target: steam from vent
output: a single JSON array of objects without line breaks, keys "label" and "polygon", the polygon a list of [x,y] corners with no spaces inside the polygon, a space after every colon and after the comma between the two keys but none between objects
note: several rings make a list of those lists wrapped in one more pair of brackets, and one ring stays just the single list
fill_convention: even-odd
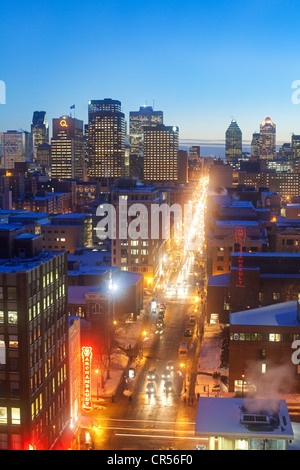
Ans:
[{"label": "steam from vent", "polygon": [[[268,399],[268,409],[274,411],[274,412],[278,410],[278,402],[282,394],[289,393],[296,384],[294,376],[294,369],[288,362],[287,364],[277,365],[267,365],[266,373],[262,374],[261,371],[261,364],[257,365],[258,364],[249,365],[245,373],[245,380],[256,385],[256,392],[253,398],[262,399]],[[250,403],[249,401],[249,406],[256,407],[260,405],[255,400]],[[264,411],[256,409],[251,411],[253,412]]]}]

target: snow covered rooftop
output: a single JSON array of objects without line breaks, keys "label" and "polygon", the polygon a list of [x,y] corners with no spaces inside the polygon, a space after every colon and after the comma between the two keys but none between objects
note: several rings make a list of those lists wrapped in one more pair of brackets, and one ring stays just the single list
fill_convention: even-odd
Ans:
[{"label": "snow covered rooftop", "polygon": [[220,436],[235,437],[240,439],[244,438],[275,439],[293,439],[293,432],[287,407],[285,400],[254,399],[244,398],[226,398],[205,397],[199,398],[195,429],[196,436],[216,437]]},{"label": "snow covered rooftop", "polygon": [[230,325],[249,325],[272,326],[296,326],[300,327],[300,325],[297,314],[297,301],[291,301],[287,302],[279,303],[258,308],[241,311],[230,314]]}]

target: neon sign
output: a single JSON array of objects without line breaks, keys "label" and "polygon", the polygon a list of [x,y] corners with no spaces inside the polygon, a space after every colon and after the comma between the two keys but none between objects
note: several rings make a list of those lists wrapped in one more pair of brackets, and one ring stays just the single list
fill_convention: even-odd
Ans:
[{"label": "neon sign", "polygon": [[83,396],[82,409],[86,411],[91,411],[93,407],[92,405],[91,380],[91,371],[92,355],[93,357],[92,351],[92,347],[82,347],[82,352],[83,374]]},{"label": "neon sign", "polygon": [[239,248],[238,267],[238,278],[237,282],[236,287],[245,287],[243,279],[243,264],[242,247],[246,240],[246,228],[244,227],[236,227],[235,234],[235,239],[237,244],[239,244]]},{"label": "neon sign", "polygon": [[60,126],[63,127],[68,127],[68,125],[65,119],[62,119],[60,122]]}]

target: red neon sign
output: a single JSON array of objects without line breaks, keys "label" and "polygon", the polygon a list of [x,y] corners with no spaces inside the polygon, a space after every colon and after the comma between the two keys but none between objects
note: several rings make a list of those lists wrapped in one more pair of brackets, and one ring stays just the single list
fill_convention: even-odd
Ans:
[{"label": "red neon sign", "polygon": [[82,409],[86,411],[91,411],[93,407],[92,405],[91,380],[91,375],[92,351],[92,347],[82,347],[82,352],[83,374],[83,396]]},{"label": "red neon sign", "polygon": [[246,240],[246,228],[244,227],[237,227],[235,233],[235,239],[237,244],[238,242],[240,249],[239,247],[238,268],[238,281],[236,285],[236,287],[245,287],[243,280],[243,264],[242,247]]}]

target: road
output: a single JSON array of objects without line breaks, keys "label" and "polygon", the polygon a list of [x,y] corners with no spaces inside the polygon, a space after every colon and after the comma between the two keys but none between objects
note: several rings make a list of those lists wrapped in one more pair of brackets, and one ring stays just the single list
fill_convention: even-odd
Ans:
[{"label": "road", "polygon": [[[182,339],[189,341],[192,349],[200,342],[196,340],[196,328],[191,338],[184,338],[183,333],[188,324],[189,314],[194,310],[194,304],[188,300],[182,301],[173,300],[167,303],[164,334],[158,336],[154,334],[154,340],[150,348],[143,350],[146,358],[145,365],[138,378],[131,401],[120,390],[115,399],[114,403],[106,403],[104,408],[100,410],[94,410],[93,415],[99,421],[100,429],[95,435],[95,448],[104,450],[125,449],[151,450],[166,449],[194,449],[199,440],[194,435],[194,429],[197,409],[195,398],[193,405],[183,398],[185,384],[189,389],[189,367],[181,369],[178,354],[178,345]],[[168,395],[164,392],[161,376],[166,366],[167,361],[174,361],[175,370],[171,374],[173,391]],[[148,370],[156,369],[159,378],[156,382],[156,393],[150,397],[145,394]],[[153,329],[155,329],[155,322],[153,317]]]},{"label": "road", "polygon": [[[163,281],[163,290],[154,294],[157,300],[166,304],[164,333],[156,336],[156,313],[150,317],[151,336],[155,338],[150,342],[144,342],[144,350],[145,364],[137,379],[131,399],[124,395],[122,387],[118,390],[113,403],[107,400],[100,409],[93,410],[93,417],[97,419],[99,425],[93,436],[94,448],[105,450],[121,450],[125,449],[148,450],[173,449],[180,450],[193,450],[197,444],[206,445],[206,441],[195,437],[194,433],[197,410],[197,400],[194,394],[195,380],[201,341],[201,327],[204,321],[201,308],[196,311],[197,323],[192,329],[192,337],[185,337],[185,331],[189,326],[189,315],[195,312],[195,300],[199,286],[193,281],[194,275],[195,252],[190,250],[190,245],[197,233],[197,249],[201,254],[204,244],[204,218],[207,181],[204,179],[200,194],[196,194],[194,202],[196,209],[195,216],[190,225],[189,233],[184,243],[175,244],[173,249],[166,258],[167,269]],[[168,361],[174,361],[174,369],[171,374],[172,391],[166,395],[163,386],[164,382],[162,376]],[[155,392],[150,397],[146,393],[148,371],[156,368],[158,378],[155,383]],[[189,357],[184,363],[177,353],[181,341],[189,342]],[[170,269],[172,257],[175,261],[174,268]],[[198,297],[197,306],[202,301]]]}]

